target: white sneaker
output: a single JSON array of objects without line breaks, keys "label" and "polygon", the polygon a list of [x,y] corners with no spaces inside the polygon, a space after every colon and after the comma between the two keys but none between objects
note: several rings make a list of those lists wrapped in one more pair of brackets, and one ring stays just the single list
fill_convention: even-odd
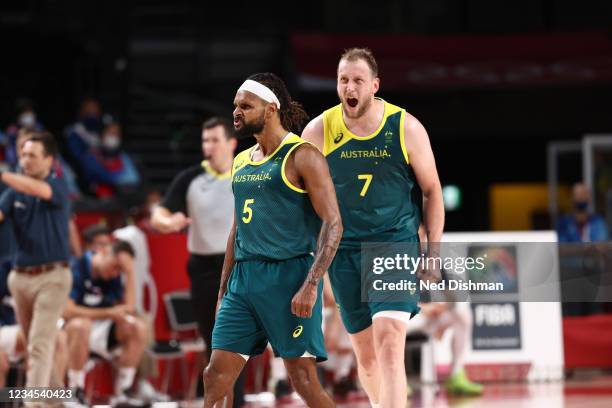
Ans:
[{"label": "white sneaker", "polygon": [[158,391],[151,385],[151,383],[144,379],[140,379],[138,383],[138,391],[136,395],[142,399],[149,402],[167,402],[171,400],[169,396]]},{"label": "white sneaker", "polygon": [[150,402],[145,401],[137,396],[130,392],[123,392],[115,396],[110,399],[110,405],[114,408],[143,408],[152,406]]}]

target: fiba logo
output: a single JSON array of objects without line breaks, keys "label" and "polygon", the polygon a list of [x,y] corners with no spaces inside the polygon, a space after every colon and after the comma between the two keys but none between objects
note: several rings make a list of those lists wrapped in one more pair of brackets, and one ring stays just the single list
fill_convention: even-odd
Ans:
[{"label": "fiba logo", "polygon": [[479,305],[475,307],[475,322],[477,326],[511,326],[515,325],[517,321],[515,311],[511,304],[504,304],[500,305]]}]

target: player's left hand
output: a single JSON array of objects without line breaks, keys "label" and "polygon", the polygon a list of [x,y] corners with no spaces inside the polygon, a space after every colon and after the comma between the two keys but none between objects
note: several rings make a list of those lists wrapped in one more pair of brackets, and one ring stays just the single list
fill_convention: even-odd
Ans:
[{"label": "player's left hand", "polygon": [[291,305],[291,310],[293,314],[299,317],[306,318],[310,318],[312,315],[312,310],[317,299],[317,285],[313,285],[305,283],[295,295],[292,300]]}]

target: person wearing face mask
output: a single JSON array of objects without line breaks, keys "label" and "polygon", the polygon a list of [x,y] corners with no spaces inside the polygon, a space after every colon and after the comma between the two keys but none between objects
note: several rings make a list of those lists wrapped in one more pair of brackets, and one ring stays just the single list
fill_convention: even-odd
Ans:
[{"label": "person wearing face mask", "polygon": [[[578,268],[584,272],[586,277],[587,272],[584,267],[586,253],[590,253],[592,249],[597,249],[597,245],[575,245],[605,241],[609,240],[609,233],[604,218],[589,211],[589,206],[591,202],[591,194],[589,188],[583,183],[575,183],[572,189],[572,195],[573,209],[571,213],[563,216],[557,222],[558,241],[562,244],[559,250],[560,255],[561,273],[566,269],[570,270]],[[592,302],[563,302],[563,316],[575,316],[597,314],[603,311],[602,303]],[[587,290],[574,287],[571,293],[578,294],[586,300],[594,295]],[[592,283],[596,282],[596,276],[592,275],[588,278]]]},{"label": "person wearing face mask", "polygon": [[77,122],[67,128],[65,134],[67,141],[67,145],[72,157],[76,159],[91,149],[99,147],[100,141],[100,133],[102,129],[102,109],[99,102],[93,98],[86,98],[80,103],[78,118]]},{"label": "person wearing face mask", "polygon": [[[118,191],[125,187],[140,185],[141,176],[130,156],[121,149],[121,126],[109,117],[105,117],[105,123],[96,124],[94,114],[88,113],[74,128],[80,136],[69,136],[68,147],[80,170],[80,181],[86,191],[98,198],[110,198],[116,196]],[[85,128],[92,129],[97,129],[96,138],[90,140],[92,144],[85,146],[84,141],[94,134]],[[83,136],[85,130],[90,134],[87,138]]]},{"label": "person wearing face mask", "polygon": [[16,105],[17,109],[17,120],[7,128],[6,133],[7,144],[5,156],[6,161],[10,170],[13,171],[17,170],[19,165],[18,142],[20,132],[27,131],[41,131],[45,129],[42,124],[38,122],[37,116],[32,102],[27,99],[22,99],[17,101]]},{"label": "person wearing face mask", "polygon": [[113,181],[112,183],[105,182],[104,178],[95,178],[91,181],[96,184],[92,187],[98,197],[103,198],[113,196],[117,188],[123,186],[132,186],[140,184],[141,178],[139,173],[134,163],[128,154],[121,149],[122,130],[120,125],[115,122],[110,122],[103,128],[100,147],[95,154],[95,158],[99,164]]},{"label": "person wearing face mask", "polygon": [[[86,98],[81,103],[77,122],[67,128],[65,132],[66,146],[72,164],[74,164],[79,171],[79,181],[84,191],[90,188],[93,183],[102,183],[114,186],[116,183],[116,178],[101,165],[95,156],[101,146],[101,134],[103,126],[102,117],[102,110],[100,104],[96,99],[90,98]],[[96,191],[87,191],[92,194]]]},{"label": "person wearing face mask", "polygon": [[589,189],[584,183],[577,183],[573,185],[572,194],[573,209],[572,213],[561,217],[558,222],[557,227],[559,242],[574,243],[582,242],[583,243],[601,241],[605,241],[609,239],[608,229],[604,220],[601,216],[589,212],[589,206],[591,202],[591,194]]}]

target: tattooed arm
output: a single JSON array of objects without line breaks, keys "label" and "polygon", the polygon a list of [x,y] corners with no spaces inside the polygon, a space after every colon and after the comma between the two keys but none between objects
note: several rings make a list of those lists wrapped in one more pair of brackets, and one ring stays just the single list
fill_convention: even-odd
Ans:
[{"label": "tattooed arm", "polygon": [[314,209],[322,221],[314,262],[304,283],[292,300],[292,313],[301,317],[311,317],[313,307],[316,301],[318,284],[329,267],[334,257],[342,235],[343,229],[334,187],[325,158],[313,145],[305,144],[296,149],[289,164],[286,168],[286,174],[295,185],[301,185],[308,193]]}]

